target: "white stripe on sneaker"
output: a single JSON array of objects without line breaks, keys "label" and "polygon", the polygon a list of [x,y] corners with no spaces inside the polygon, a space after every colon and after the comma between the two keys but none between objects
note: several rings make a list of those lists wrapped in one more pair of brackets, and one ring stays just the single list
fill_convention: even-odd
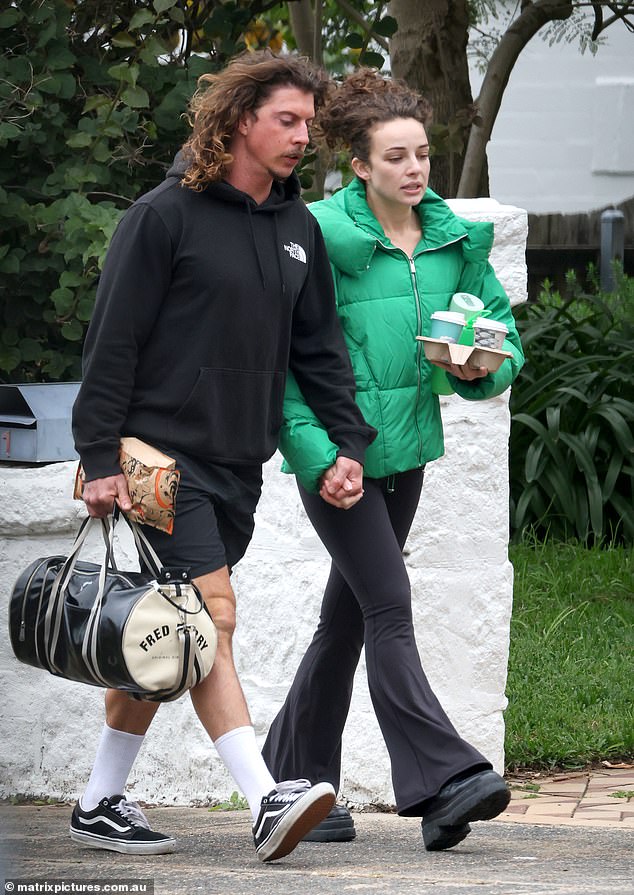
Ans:
[{"label": "white stripe on sneaker", "polygon": [[121,833],[130,831],[132,827],[129,823],[122,827],[116,823],[105,815],[101,815],[94,818],[86,818],[84,817],[80,818],[81,824],[83,826],[94,825],[99,823],[103,823],[109,826],[113,829]]}]

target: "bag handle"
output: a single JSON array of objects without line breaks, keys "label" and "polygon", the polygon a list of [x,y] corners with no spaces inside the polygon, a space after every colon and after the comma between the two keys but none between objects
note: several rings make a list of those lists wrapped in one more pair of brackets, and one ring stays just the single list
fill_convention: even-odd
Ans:
[{"label": "bag handle", "polygon": [[[52,670],[62,673],[54,661],[63,614],[64,594],[74,570],[81,550],[91,529],[100,523],[105,545],[105,557],[100,569],[97,594],[87,622],[82,648],[82,656],[95,678],[104,686],[109,686],[100,671],[97,654],[97,634],[105,586],[106,576],[109,569],[117,571],[114,556],[114,531],[118,513],[103,519],[88,516],[83,520],[68,556],[53,582],[50,599],[45,618],[45,643],[48,661]],[[201,672],[196,663],[196,652],[189,625],[183,623],[177,628],[180,642],[178,683],[172,688],[158,692],[151,697],[152,701],[170,701],[176,699],[201,680]],[[158,579],[162,566],[160,559],[139,527],[124,516],[132,532],[137,550],[150,570]],[[198,598],[199,606],[198,610],[188,610],[178,604],[162,591],[162,596],[177,609],[187,615],[195,615],[204,610],[204,602],[199,590],[190,583]]]},{"label": "bag handle", "polygon": [[[101,519],[88,516],[82,522],[68,556],[54,580],[45,618],[44,637],[47,659],[53,671],[61,672],[54,660],[62,621],[64,593],[73,574],[77,560],[90,531],[97,525],[101,527],[105,548],[104,560],[101,565],[98,583],[98,592],[88,619],[83,652],[84,661],[89,661],[86,652],[88,641],[99,620],[106,578],[108,570],[118,571],[114,557],[114,532],[117,514]],[[143,534],[127,519],[137,543],[141,542],[144,547],[144,558],[152,572],[158,576],[162,563]],[[96,643],[90,651],[93,657],[93,673],[104,683],[96,659]]]}]

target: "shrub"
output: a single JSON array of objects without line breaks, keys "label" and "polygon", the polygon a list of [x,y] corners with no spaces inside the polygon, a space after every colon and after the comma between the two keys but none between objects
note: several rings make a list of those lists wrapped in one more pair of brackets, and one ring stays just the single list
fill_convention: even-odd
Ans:
[{"label": "shrub", "polygon": [[82,341],[93,307],[96,284],[106,247],[121,214],[138,196],[161,181],[187,131],[181,115],[201,73],[223,66],[230,56],[245,46],[240,37],[252,16],[267,5],[267,0],[246,6],[215,0],[194,4],[173,0],[116,0],[107,4],[96,0],[14,0],[0,10],[0,362],[0,381],[79,380]]},{"label": "shrub", "polygon": [[634,280],[617,270],[615,292],[601,292],[594,269],[589,270],[590,289],[583,291],[574,273],[568,273],[563,294],[553,291],[547,282],[537,302],[517,310],[516,317],[527,361],[511,395],[511,523],[515,541],[530,529],[540,538],[575,539],[587,544],[607,540],[630,543],[634,540],[634,440],[632,428],[634,417]]}]

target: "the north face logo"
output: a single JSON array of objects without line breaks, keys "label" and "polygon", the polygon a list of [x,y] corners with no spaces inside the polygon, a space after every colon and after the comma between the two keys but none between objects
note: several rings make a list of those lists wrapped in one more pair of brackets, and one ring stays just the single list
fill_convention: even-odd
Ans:
[{"label": "the north face logo", "polygon": [[300,261],[305,264],[307,263],[306,253],[302,246],[292,242],[289,244],[284,246],[285,251],[289,253],[290,257]]}]

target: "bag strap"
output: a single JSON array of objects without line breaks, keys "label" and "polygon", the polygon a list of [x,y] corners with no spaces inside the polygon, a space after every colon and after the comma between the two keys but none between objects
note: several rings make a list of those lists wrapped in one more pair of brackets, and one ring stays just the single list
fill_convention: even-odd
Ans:
[{"label": "bag strap", "polygon": [[191,629],[190,625],[179,625],[177,630],[180,643],[178,682],[171,688],[162,690],[152,694],[141,697],[144,701],[174,701],[202,680],[199,667],[196,661],[196,654],[195,643],[192,639]]},{"label": "bag strap", "polygon": [[[125,520],[133,535],[136,548],[141,558],[150,571],[156,578],[160,577],[161,571],[163,564],[151,545],[146,536],[138,525],[132,521],[124,514],[120,514]],[[113,516],[113,520],[116,520],[116,516]]]},{"label": "bag strap", "polygon": [[[82,645],[82,657],[93,675],[104,687],[108,685],[100,671],[97,652],[97,636],[107,573],[109,569],[117,571],[114,558],[114,532],[116,517],[111,515],[102,520],[88,516],[83,520],[69,554],[53,582],[45,619],[45,648],[51,669],[61,674],[61,669],[55,665],[54,658],[62,622],[64,595],[82,548],[90,531],[96,524],[100,524],[105,544],[105,557],[100,569],[97,594],[89,615]],[[150,701],[171,701],[177,699],[201,680],[201,670],[196,660],[195,642],[192,637],[192,626],[182,623],[177,628],[180,644],[178,682],[174,687],[153,694]],[[146,537],[137,525],[124,517],[131,530],[139,553],[151,572],[159,577],[162,564]],[[185,609],[171,600],[163,593],[165,599],[185,614],[196,614],[204,609],[203,597],[194,585],[189,584],[197,594],[200,608],[194,611]]]},{"label": "bag strap", "polygon": [[65,588],[72,573],[80,551],[94,522],[98,521],[88,516],[83,521],[76,536],[73,546],[53,582],[44,621],[44,646],[46,653],[46,657],[52,670],[60,672],[54,661],[54,657],[59,636],[63,612],[63,597]]},{"label": "bag strap", "polygon": [[[114,556],[114,532],[116,521],[116,514],[102,519],[88,516],[83,520],[69,554],[56,577],[53,584],[45,618],[44,640],[47,660],[53,671],[62,672],[54,662],[63,616],[64,594],[75,569],[79,554],[91,530],[97,525],[101,527],[105,548],[104,560],[101,565],[98,583],[98,591],[88,619],[82,649],[82,656],[96,678],[105,684],[98,666],[96,636],[105,586],[106,576],[109,570],[118,571]],[[159,568],[162,563],[148,544]]]}]

